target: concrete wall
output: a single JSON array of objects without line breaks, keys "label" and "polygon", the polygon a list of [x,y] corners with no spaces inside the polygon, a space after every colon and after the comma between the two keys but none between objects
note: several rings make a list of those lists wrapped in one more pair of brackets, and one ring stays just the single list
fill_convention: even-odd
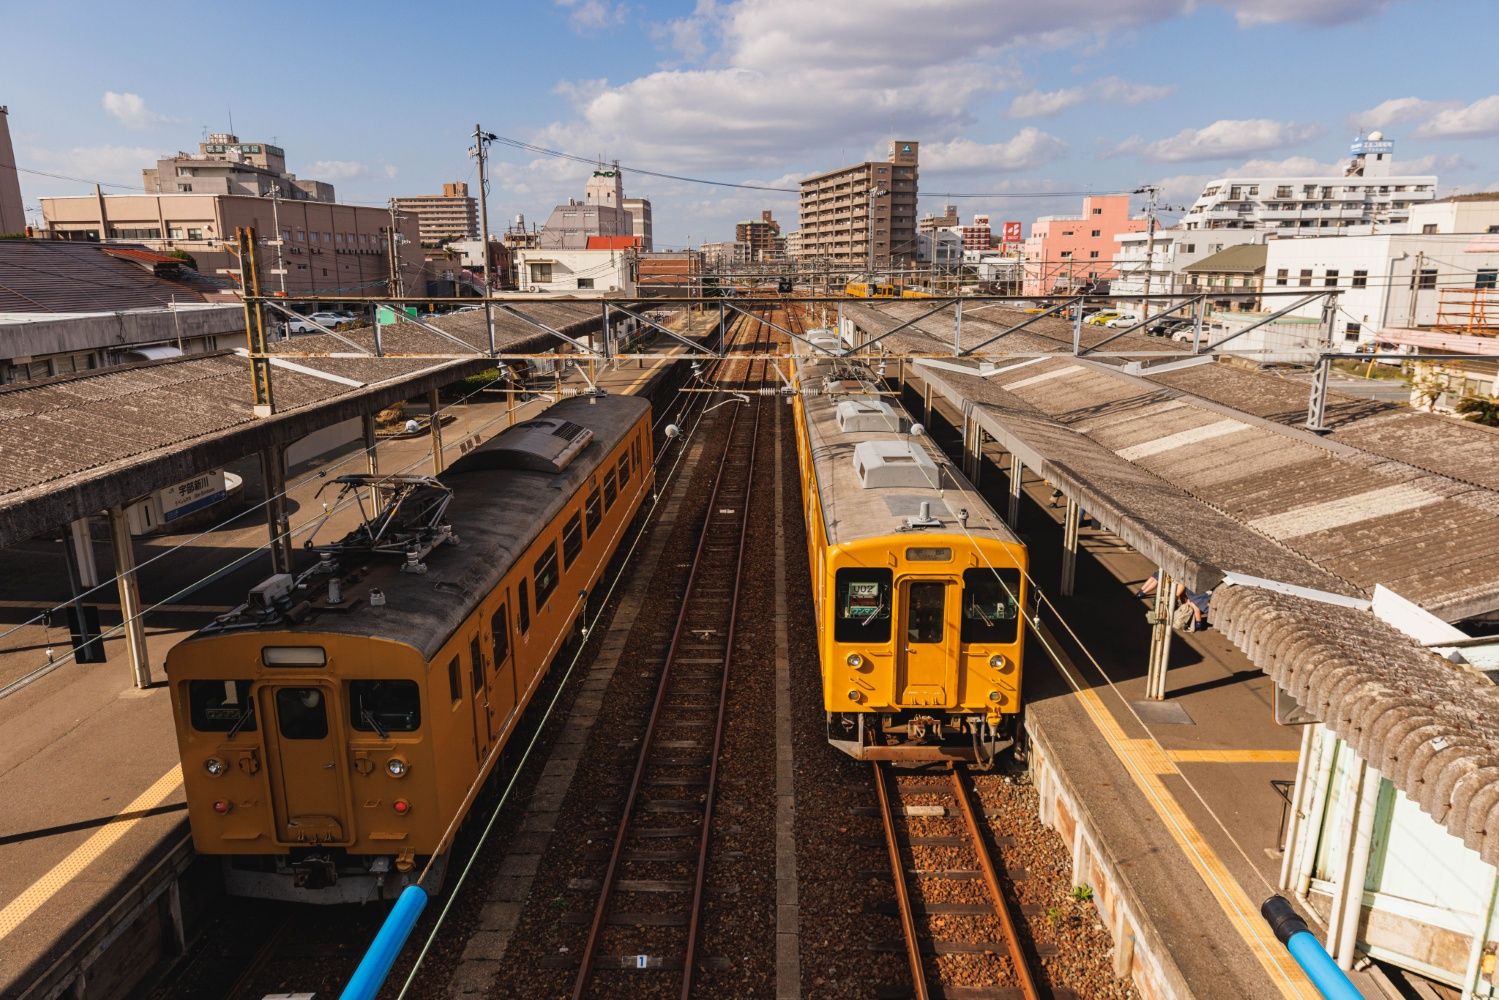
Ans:
[{"label": "concrete wall", "polygon": [[0,233],[22,232],[26,224],[15,162],[15,156],[9,133],[8,120],[8,108],[0,105]]},{"label": "concrete wall", "polygon": [[149,344],[175,344],[180,336],[184,342],[244,336],[244,309],[237,304],[179,309],[147,309],[98,314],[38,314],[36,318],[0,323],[0,365],[19,359],[37,360],[50,355],[98,350],[107,352]]}]

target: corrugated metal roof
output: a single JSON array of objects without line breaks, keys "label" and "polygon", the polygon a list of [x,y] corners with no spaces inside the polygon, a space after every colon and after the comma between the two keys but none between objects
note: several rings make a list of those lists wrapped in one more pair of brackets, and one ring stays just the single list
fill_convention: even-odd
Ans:
[{"label": "corrugated metal roof", "polygon": [[1268,248],[1264,243],[1231,246],[1187,266],[1182,270],[1189,273],[1254,273],[1263,271],[1266,263]]},{"label": "corrugated metal roof", "polygon": [[230,284],[184,267],[177,276],[159,275],[135,261],[120,258],[129,251],[160,257],[142,247],[79,242],[39,240],[0,240],[0,312],[44,312],[67,313],[104,312],[165,306],[173,302],[219,301],[231,288]]}]

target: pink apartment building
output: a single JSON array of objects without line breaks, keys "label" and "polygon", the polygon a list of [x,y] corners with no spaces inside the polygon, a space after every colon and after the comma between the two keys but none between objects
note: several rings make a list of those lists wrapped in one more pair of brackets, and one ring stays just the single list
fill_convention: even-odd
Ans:
[{"label": "pink apartment building", "polygon": [[1129,216],[1129,195],[1086,196],[1079,217],[1046,216],[1035,220],[1024,248],[1024,274],[1022,295],[1041,295],[1059,291],[1072,291],[1116,276],[1111,262],[1119,251],[1118,234],[1142,231],[1147,227],[1147,218]]}]

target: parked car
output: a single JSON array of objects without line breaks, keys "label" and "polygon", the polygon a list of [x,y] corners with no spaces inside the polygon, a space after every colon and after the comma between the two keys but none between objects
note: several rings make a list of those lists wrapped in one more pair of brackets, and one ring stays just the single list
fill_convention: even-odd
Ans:
[{"label": "parked car", "polygon": [[1111,328],[1119,328],[1132,326],[1140,322],[1141,317],[1135,314],[1129,313],[1121,313],[1110,319],[1105,321],[1103,325]]},{"label": "parked car", "polygon": [[325,311],[313,313],[308,316],[289,319],[286,324],[286,333],[291,334],[316,333],[322,332],[314,323],[318,324],[327,329],[336,329],[354,324],[356,320],[351,314]]},{"label": "parked car", "polygon": [[1190,318],[1175,316],[1169,316],[1152,322],[1144,329],[1147,334],[1153,336],[1170,336],[1178,330],[1183,329],[1190,329],[1195,322]]},{"label": "parked car", "polygon": [[1121,315],[1120,313],[1110,310],[1102,310],[1091,315],[1085,314],[1084,323],[1097,326],[1102,326]]}]

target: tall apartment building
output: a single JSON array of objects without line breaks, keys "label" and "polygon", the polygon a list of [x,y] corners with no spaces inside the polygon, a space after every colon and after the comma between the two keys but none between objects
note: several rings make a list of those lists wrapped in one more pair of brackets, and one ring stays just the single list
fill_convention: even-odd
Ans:
[{"label": "tall apartment building", "polygon": [[8,107],[0,104],[0,233],[12,233],[24,231],[26,225],[13,149],[8,128]]},{"label": "tall apartment building", "polygon": [[1129,195],[1086,196],[1079,216],[1046,216],[1035,220],[1024,248],[1024,274],[1022,295],[1039,295],[1088,287],[1115,277],[1114,258],[1119,254],[1119,234],[1141,231],[1148,225],[1145,217],[1129,217]]},{"label": "tall apartment building", "polygon": [[735,242],[744,245],[744,260],[755,262],[779,258],[783,251],[783,245],[780,239],[780,225],[773,217],[772,210],[762,210],[760,219],[742,221],[736,224],[735,235]]},{"label": "tall apartment building", "polygon": [[158,160],[156,167],[143,169],[143,187],[148,194],[209,194],[267,196],[274,194],[281,199],[332,202],[336,199],[333,186],[321,181],[300,179],[286,170],[285,151],[279,146],[255,142],[243,142],[232,133],[214,133],[199,145],[197,154],[179,151],[175,156]]},{"label": "tall apartment building", "polygon": [[1178,225],[1184,230],[1241,229],[1263,230],[1276,236],[1353,235],[1372,231],[1367,227],[1402,227],[1408,220],[1412,206],[1435,199],[1437,179],[1435,175],[1403,175],[1394,173],[1393,141],[1376,131],[1353,142],[1350,159],[1341,176],[1229,176],[1210,181]]},{"label": "tall apartment building", "polygon": [[823,258],[854,270],[864,268],[871,260],[876,270],[902,265],[915,259],[917,251],[918,142],[892,139],[887,160],[865,162],[805,178],[800,185],[799,230],[801,234],[801,254],[805,257]]},{"label": "tall apartment building", "polygon": [[993,248],[994,242],[989,215],[975,215],[973,225],[957,227],[965,250],[988,250]]},{"label": "tall apartment building", "polygon": [[421,245],[430,247],[479,235],[479,223],[476,199],[468,194],[467,182],[443,183],[441,194],[400,197],[393,199],[397,212],[416,216]]},{"label": "tall apartment building", "polygon": [[653,223],[651,202],[644,198],[625,198],[622,205],[630,215],[633,235],[638,239],[642,252],[651,252],[653,248]]}]

